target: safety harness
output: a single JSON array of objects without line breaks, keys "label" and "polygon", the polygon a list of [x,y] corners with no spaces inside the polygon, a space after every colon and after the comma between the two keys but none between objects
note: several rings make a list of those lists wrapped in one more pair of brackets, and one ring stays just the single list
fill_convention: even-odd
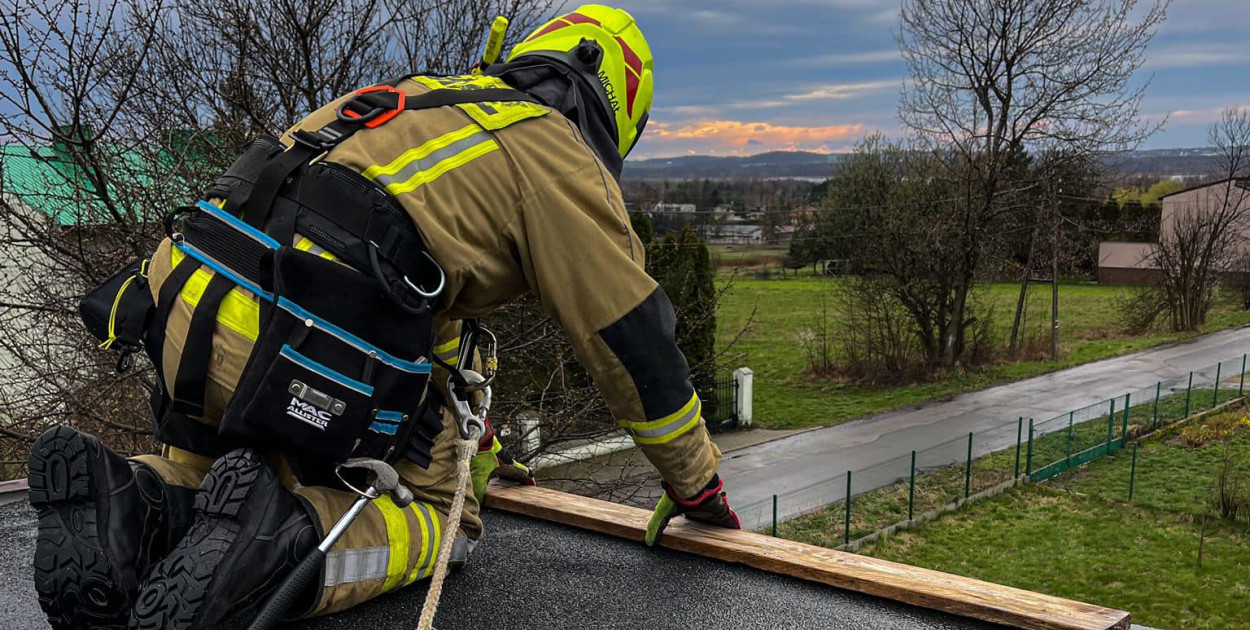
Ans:
[{"label": "safety harness", "polygon": [[[388,193],[355,171],[321,158],[360,130],[379,128],[403,112],[471,103],[538,101],[525,93],[505,88],[435,89],[413,97],[396,88],[397,82],[360,89],[338,107],[333,121],[318,129],[293,131],[289,148],[272,138],[254,140],[204,195],[210,200],[174,210],[165,220],[173,267],[153,301],[150,291],[135,291],[137,268],[131,267],[129,278],[107,282],[82,303],[85,319],[91,304],[111,304],[114,314],[92,316],[113,338],[142,338],[142,346],[157,367],[158,385],[151,397],[158,439],[166,444],[215,457],[241,445],[272,447],[285,453],[303,484],[334,485],[333,465],[355,456],[393,461],[403,454],[424,467],[441,426],[436,414],[421,413],[433,355],[433,304],[446,281],[410,218]],[[229,293],[238,287],[259,298],[260,326],[251,354],[216,426],[205,393],[219,308]],[[185,330],[171,331],[170,315],[188,281],[201,268],[213,272],[199,296]],[[182,348],[175,366],[162,357],[170,332],[180,336]],[[331,255],[331,259],[294,247],[297,234]],[[144,330],[118,333],[112,323],[123,320],[142,324]],[[134,304],[116,315],[123,291]],[[455,389],[467,385],[457,369],[452,371]],[[120,343],[118,349],[134,351],[135,343]]]}]

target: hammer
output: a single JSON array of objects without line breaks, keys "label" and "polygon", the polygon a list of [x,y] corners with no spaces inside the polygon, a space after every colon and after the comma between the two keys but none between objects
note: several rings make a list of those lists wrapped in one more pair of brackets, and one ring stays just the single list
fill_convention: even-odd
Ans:
[{"label": "hammer", "polygon": [[294,602],[319,574],[328,552],[370,502],[386,493],[390,494],[395,504],[403,509],[414,500],[412,493],[400,483],[398,474],[392,466],[376,459],[356,458],[336,466],[336,473],[345,486],[357,494],[358,498],[335,524],[319,545],[309,553],[285,579],[250,625],[247,630],[269,630],[281,621]]}]

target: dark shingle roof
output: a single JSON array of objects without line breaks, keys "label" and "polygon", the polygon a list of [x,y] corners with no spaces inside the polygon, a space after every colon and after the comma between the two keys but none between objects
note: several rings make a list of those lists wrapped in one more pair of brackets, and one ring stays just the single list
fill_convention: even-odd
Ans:
[{"label": "dark shingle roof", "polygon": [[[994,626],[668,550],[648,549],[633,543],[518,516],[490,512],[486,514],[487,534],[465,570],[448,578],[436,625],[441,629],[576,630],[676,629],[757,630],[781,628],[835,630],[994,630]],[[24,503],[0,508],[0,628],[47,629],[35,599],[29,566],[34,542],[34,514]],[[417,585],[342,613],[288,626],[302,630],[410,630],[416,626],[425,593],[425,586]]]}]

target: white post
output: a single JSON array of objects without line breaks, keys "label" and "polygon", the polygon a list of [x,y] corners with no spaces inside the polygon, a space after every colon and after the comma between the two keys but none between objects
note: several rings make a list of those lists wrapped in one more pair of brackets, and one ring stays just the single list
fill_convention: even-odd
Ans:
[{"label": "white post", "polygon": [[753,372],[749,367],[737,368],[733,373],[733,377],[737,385],[735,403],[740,427],[748,427],[752,425],[753,413]]},{"label": "white post", "polygon": [[530,454],[537,452],[541,445],[541,437],[539,425],[539,421],[536,415],[528,413],[520,413],[517,417],[517,423],[523,448],[525,453]]}]

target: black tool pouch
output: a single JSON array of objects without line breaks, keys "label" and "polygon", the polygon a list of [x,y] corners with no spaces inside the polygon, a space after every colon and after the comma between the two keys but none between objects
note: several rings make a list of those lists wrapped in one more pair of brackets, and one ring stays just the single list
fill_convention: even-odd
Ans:
[{"label": "black tool pouch", "polygon": [[79,311],[86,328],[100,343],[101,348],[118,350],[121,354],[118,364],[119,371],[125,371],[130,355],[142,348],[141,343],[155,305],[148,285],[147,272],[148,258],[132,262],[85,296],[80,302]]},{"label": "black tool pouch", "polygon": [[427,308],[420,316],[399,308],[380,291],[374,279],[345,266],[299,250],[283,246],[263,261],[260,276],[271,279],[273,300],[263,308],[260,333],[251,356],[221,422],[220,433],[224,438],[266,445],[291,453],[340,463],[350,456],[394,460],[417,427],[418,412],[430,374],[430,364],[416,362],[428,357],[432,346],[432,316]]}]

